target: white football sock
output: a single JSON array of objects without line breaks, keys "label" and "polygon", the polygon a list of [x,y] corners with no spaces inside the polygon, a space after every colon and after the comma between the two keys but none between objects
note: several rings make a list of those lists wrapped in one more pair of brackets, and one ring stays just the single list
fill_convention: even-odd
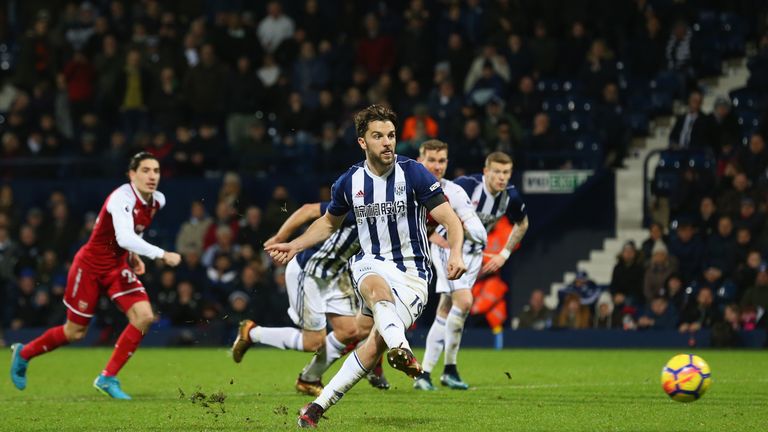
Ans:
[{"label": "white football sock", "polygon": [[410,346],[405,336],[405,328],[403,323],[397,313],[395,303],[388,301],[380,301],[373,305],[374,320],[374,324],[389,348],[401,347],[410,349]]},{"label": "white football sock", "polygon": [[444,347],[446,330],[444,319],[438,316],[437,315],[428,333],[426,340],[426,348],[422,362],[422,366],[425,372],[431,372],[439,359]]},{"label": "white football sock", "polygon": [[455,365],[464,327],[468,312],[463,312],[455,306],[452,307],[446,320],[445,333],[445,365]]},{"label": "white football sock", "polygon": [[312,382],[320,380],[324,372],[340,357],[346,346],[335,337],[334,332],[327,334],[325,346],[314,355],[309,363],[304,369],[301,374],[301,379]]},{"label": "white football sock", "polygon": [[326,410],[331,406],[338,402],[340,398],[356,384],[359,380],[365,376],[368,372],[362,365],[358,357],[356,352],[352,352],[347,358],[337,373],[325,387],[320,395],[314,402],[318,404]]},{"label": "white football sock", "polygon": [[301,330],[291,327],[277,328],[273,328],[257,326],[250,330],[249,335],[252,342],[269,345],[281,349],[287,349],[300,351],[304,351],[303,342],[303,335]]}]

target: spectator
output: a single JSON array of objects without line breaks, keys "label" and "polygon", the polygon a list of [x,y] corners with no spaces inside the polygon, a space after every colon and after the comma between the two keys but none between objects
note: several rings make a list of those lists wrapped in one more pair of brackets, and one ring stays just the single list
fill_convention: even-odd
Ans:
[{"label": "spectator", "polygon": [[677,116],[669,136],[670,149],[694,149],[705,150],[711,148],[711,135],[710,130],[706,116],[701,111],[703,97],[700,91],[694,89],[688,97],[688,109],[686,114]]},{"label": "spectator", "polygon": [[724,310],[724,317],[722,321],[714,323],[712,327],[712,347],[735,347],[740,346],[742,342],[739,333],[741,329],[740,308],[737,304],[732,303],[727,305]]},{"label": "spectator", "polygon": [[738,288],[738,293],[737,297],[741,298],[744,291],[754,283],[756,277],[762,262],[763,261],[761,252],[757,250],[750,250],[747,255],[746,259],[742,262],[739,262],[737,266],[734,278]]},{"label": "spectator", "polygon": [[768,265],[762,263],[759,268],[753,285],[747,289],[742,298],[741,303],[742,307],[747,307],[762,308],[763,311],[768,311]]},{"label": "spectator", "polygon": [[189,70],[184,78],[183,88],[185,97],[194,120],[201,122],[206,121],[215,124],[222,120],[226,107],[226,100],[228,79],[230,75],[225,66],[219,64],[212,44],[204,44],[200,51],[200,63]]},{"label": "spectator", "polygon": [[291,198],[286,187],[278,184],[273,191],[271,200],[267,204],[264,216],[264,228],[267,233],[276,233],[284,222],[298,207],[295,201]]},{"label": "spectator", "polygon": [[565,297],[571,294],[577,294],[580,300],[582,305],[589,307],[593,306],[597,300],[601,292],[601,290],[594,281],[590,280],[586,271],[581,270],[577,272],[573,282],[558,291],[558,297],[562,303]]},{"label": "spectator", "polygon": [[707,240],[706,247],[706,262],[708,266],[715,266],[723,270],[724,275],[729,275],[735,271],[736,263],[736,243],[735,236],[733,232],[733,224],[730,216],[721,216],[718,221],[717,232],[712,234]]},{"label": "spectator", "polygon": [[[464,84],[464,92],[468,94],[476,87],[477,82],[483,79],[490,80],[494,77],[493,84],[495,90],[503,90],[504,84],[510,80],[510,70],[505,58],[497,52],[495,45],[491,44],[487,44],[482,49],[481,53],[474,59],[466,76]],[[498,96],[503,96],[499,93]]]},{"label": "spectator", "polygon": [[[168,134],[172,134],[183,121],[184,101],[184,96],[181,91],[181,87],[179,81],[173,68],[166,66],[160,72],[160,77],[159,84],[152,87],[149,102],[152,114],[153,125]],[[167,164],[162,164],[163,168]]]},{"label": "spectator", "polygon": [[667,239],[665,235],[663,227],[660,223],[656,222],[652,222],[649,227],[649,238],[643,241],[641,248],[642,254],[644,258],[646,263],[650,261],[652,254],[652,250],[658,241],[665,245]]},{"label": "spectator", "polygon": [[267,15],[260,22],[257,28],[257,35],[263,49],[269,53],[274,53],[283,41],[289,38],[294,33],[295,27],[293,19],[283,13],[281,3],[277,1],[270,1],[267,5]]},{"label": "spectator", "polygon": [[177,293],[175,301],[168,307],[167,315],[170,319],[172,324],[176,326],[190,327],[195,325],[201,318],[202,307],[199,294],[195,292],[195,287],[188,281],[181,281],[177,286]]},{"label": "spectator", "polygon": [[605,41],[601,39],[595,39],[592,43],[588,52],[580,73],[580,78],[584,82],[586,95],[596,99],[600,97],[603,87],[609,82],[617,81],[617,72],[613,52],[607,46]]},{"label": "spectator", "polygon": [[678,328],[681,333],[690,332],[695,332],[701,329],[710,329],[712,325],[720,320],[719,313],[714,303],[714,297],[711,287],[704,286],[700,288],[696,298],[696,302],[689,304],[687,308],[683,310],[681,315],[680,324]]},{"label": "spectator", "polygon": [[642,329],[661,330],[670,330],[675,329],[677,322],[676,312],[669,306],[668,300],[664,297],[659,296],[650,301],[650,309],[638,319],[638,328]]},{"label": "spectator", "polygon": [[355,64],[363,66],[369,77],[374,79],[379,77],[383,73],[392,71],[395,64],[395,45],[392,37],[380,33],[380,28],[379,21],[373,13],[369,13],[363,20],[364,28],[364,34],[357,47]]},{"label": "spectator", "polygon": [[602,292],[596,304],[596,311],[593,324],[593,328],[602,329],[607,329],[618,328],[621,324],[621,322],[613,322],[614,316],[613,312],[614,306],[610,292]]},{"label": "spectator", "polygon": [[565,298],[557,319],[557,328],[576,329],[585,329],[590,327],[590,312],[589,307],[582,305],[579,294],[575,293],[570,293]]},{"label": "spectator", "polygon": [[579,20],[575,20],[570,25],[570,30],[567,37],[563,41],[560,47],[559,62],[560,74],[563,78],[568,79],[575,76],[580,72],[590,46],[590,41],[584,23]]},{"label": "spectator", "polygon": [[713,111],[711,117],[713,147],[717,155],[723,154],[723,149],[729,146],[733,146],[739,143],[741,135],[740,127],[732,109],[730,101],[724,97],[718,97],[715,102]]},{"label": "spectator", "polygon": [[518,329],[525,329],[542,330],[550,327],[552,319],[552,310],[547,307],[544,302],[544,291],[537,289],[531,293],[528,305],[524,307],[522,312],[519,317]]},{"label": "spectator", "polygon": [[618,261],[614,267],[610,285],[610,293],[622,292],[624,296],[629,298],[629,303],[634,304],[638,304],[643,302],[643,279],[645,271],[642,256],[637,249],[633,241],[629,241],[624,244],[621,254],[617,258]]},{"label": "spectator", "polygon": [[212,245],[205,249],[201,259],[202,264],[206,267],[210,267],[214,265],[214,262],[217,256],[222,255],[227,255],[232,262],[236,261],[239,255],[240,246],[234,242],[235,237],[234,237],[232,229],[227,225],[221,225],[215,228],[216,242]]},{"label": "spectator", "polygon": [[124,69],[118,78],[115,90],[119,104],[123,129],[128,141],[132,142],[135,134],[140,131],[147,131],[149,123],[149,119],[147,110],[153,90],[152,86],[153,82],[150,72],[141,65],[141,52],[135,47],[127,51]]},{"label": "spectator", "polygon": [[241,221],[237,239],[237,244],[243,246],[248,245],[257,250],[261,249],[269,234],[264,230],[262,222],[262,213],[259,207],[251,205],[246,209],[245,214]]},{"label": "spectator", "polygon": [[643,291],[645,298],[644,303],[650,303],[652,299],[664,293],[665,283],[670,276],[677,272],[678,266],[676,257],[668,255],[668,250],[662,241],[657,241],[654,246],[651,253],[651,259],[647,266],[643,280]]},{"label": "spectator", "polygon": [[213,220],[207,214],[204,206],[201,201],[196,200],[192,202],[190,209],[190,216],[188,220],[182,224],[176,239],[176,250],[180,251],[187,250],[193,250],[200,254],[203,252],[203,238]]},{"label": "spectator", "polygon": [[550,78],[554,76],[556,69],[558,46],[557,40],[549,36],[549,32],[547,26],[544,21],[538,20],[534,25],[534,36],[528,45],[533,57],[534,69],[541,78]]},{"label": "spectator", "polygon": [[48,324],[47,319],[50,304],[50,300],[48,292],[44,290],[38,290],[36,286],[37,282],[35,273],[33,269],[22,269],[19,275],[17,297],[13,308],[14,310],[12,318],[11,327],[14,330],[18,330],[24,327],[33,327],[44,326]]},{"label": "spectator", "polygon": [[696,229],[690,221],[686,219],[681,219],[675,232],[675,235],[671,236],[669,243],[669,251],[671,255],[675,256],[680,264],[679,270],[684,281],[688,282],[692,281],[701,273],[703,264],[705,251],[703,242],[696,232]]},{"label": "spectator", "polygon": [[705,241],[712,235],[717,232],[719,221],[717,210],[713,197],[706,195],[700,199],[696,225],[702,237]]},{"label": "spectator", "polygon": [[766,168],[768,168],[768,151],[765,144],[764,137],[758,133],[753,133],[750,137],[748,147],[740,149],[737,153],[737,162],[746,175],[753,184],[757,184],[765,181],[766,173]]},{"label": "spectator", "polygon": [[679,84],[678,96],[683,96],[690,88],[694,83],[694,72],[691,64],[692,56],[692,32],[686,21],[677,21],[674,24],[667,43],[665,54],[668,70],[672,71],[676,74]]}]

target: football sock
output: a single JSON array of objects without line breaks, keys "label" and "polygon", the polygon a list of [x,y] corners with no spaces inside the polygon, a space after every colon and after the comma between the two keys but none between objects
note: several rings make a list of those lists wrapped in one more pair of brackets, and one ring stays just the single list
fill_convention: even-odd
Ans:
[{"label": "football sock", "polygon": [[362,378],[368,373],[359,359],[356,352],[348,356],[337,373],[325,387],[320,395],[314,402],[318,404],[326,410],[333,405]]},{"label": "football sock", "polygon": [[127,362],[136,350],[144,336],[142,332],[136,327],[129,323],[121,334],[116,343],[111,357],[102,373],[104,376],[115,376]]},{"label": "football sock", "polygon": [[445,340],[445,320],[437,315],[428,333],[426,340],[426,347],[422,363],[423,371],[431,372],[442,354]]},{"label": "football sock", "polygon": [[346,345],[342,344],[335,336],[334,332],[330,332],[326,337],[326,341],[325,346],[315,354],[310,362],[304,369],[301,374],[301,379],[307,381],[313,382],[319,380],[324,372],[341,356],[343,351],[346,349]]},{"label": "football sock", "polygon": [[257,326],[250,330],[249,335],[252,342],[266,344],[281,349],[288,349],[300,351],[304,351],[303,340],[303,335],[301,330],[291,327],[275,328],[263,327]]},{"label": "football sock", "polygon": [[395,303],[388,301],[379,301],[373,306],[374,320],[374,325],[390,349],[400,347],[410,349],[410,346],[405,336],[405,328],[403,323],[397,313]]},{"label": "football sock", "polygon": [[52,351],[61,346],[69,343],[64,333],[64,325],[48,329],[45,333],[24,346],[19,355],[26,360],[30,360],[39,355]]},{"label": "football sock", "polygon": [[445,364],[443,374],[447,375],[451,375],[458,376],[458,373],[457,368],[455,364]]},{"label": "football sock", "polygon": [[448,365],[450,364],[455,365],[463,331],[464,324],[468,314],[469,313],[461,311],[458,307],[452,307],[446,320],[445,335],[445,364]]}]

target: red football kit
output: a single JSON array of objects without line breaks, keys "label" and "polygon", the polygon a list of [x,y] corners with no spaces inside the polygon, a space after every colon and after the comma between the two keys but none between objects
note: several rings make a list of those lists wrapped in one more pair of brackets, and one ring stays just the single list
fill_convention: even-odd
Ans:
[{"label": "red football kit", "polygon": [[149,299],[141,282],[134,273],[127,260],[129,251],[153,259],[160,259],[165,252],[160,248],[152,245],[141,238],[142,233],[147,229],[157,211],[165,205],[165,199],[162,193],[155,191],[151,202],[146,202],[131,184],[124,184],[112,192],[103,205],[96,220],[92,234],[88,241],[76,254],[69,272],[65,294],[63,301],[68,309],[68,320],[81,325],[87,325],[93,316],[101,292],[105,291],[111,300],[125,313],[136,302]]}]

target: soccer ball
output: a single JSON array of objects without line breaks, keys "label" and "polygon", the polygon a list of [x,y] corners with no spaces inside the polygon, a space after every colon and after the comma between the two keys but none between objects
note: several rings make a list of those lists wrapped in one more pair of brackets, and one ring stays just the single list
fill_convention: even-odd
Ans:
[{"label": "soccer ball", "polygon": [[707,391],[711,384],[711,373],[709,365],[700,357],[692,354],[678,354],[668,361],[664,367],[661,374],[661,384],[664,391],[674,400],[680,402],[691,402],[697,400]]}]

